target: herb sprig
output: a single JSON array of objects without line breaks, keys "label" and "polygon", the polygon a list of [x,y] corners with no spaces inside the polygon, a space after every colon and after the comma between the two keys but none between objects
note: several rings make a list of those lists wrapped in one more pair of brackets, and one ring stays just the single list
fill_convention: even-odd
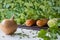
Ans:
[{"label": "herb sprig", "polygon": [[[38,32],[38,36],[39,38],[43,38],[44,40],[57,40],[58,39],[58,36],[57,35],[60,35],[60,28],[58,27],[59,25],[57,25],[57,24],[59,24],[60,22],[57,21],[58,23],[56,24],[57,26],[52,26],[52,27],[50,27],[47,30],[42,29]],[[60,20],[59,20],[60,21]],[[53,25],[53,24],[52,24]],[[48,35],[47,35],[48,34]]]}]

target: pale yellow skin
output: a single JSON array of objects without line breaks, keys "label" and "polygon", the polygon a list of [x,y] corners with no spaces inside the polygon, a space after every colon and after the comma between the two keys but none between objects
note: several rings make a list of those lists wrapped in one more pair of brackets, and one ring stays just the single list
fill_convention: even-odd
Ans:
[{"label": "pale yellow skin", "polygon": [[10,35],[14,33],[17,29],[17,24],[14,20],[8,19],[3,20],[0,24],[0,28],[5,34]]}]

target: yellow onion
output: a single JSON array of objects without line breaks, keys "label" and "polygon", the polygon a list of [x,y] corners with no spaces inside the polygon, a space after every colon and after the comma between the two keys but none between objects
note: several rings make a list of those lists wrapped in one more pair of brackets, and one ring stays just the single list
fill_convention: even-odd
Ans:
[{"label": "yellow onion", "polygon": [[14,20],[14,17],[10,18],[12,19],[4,19],[0,24],[0,28],[5,34],[10,35],[14,33],[17,29],[17,24]]}]

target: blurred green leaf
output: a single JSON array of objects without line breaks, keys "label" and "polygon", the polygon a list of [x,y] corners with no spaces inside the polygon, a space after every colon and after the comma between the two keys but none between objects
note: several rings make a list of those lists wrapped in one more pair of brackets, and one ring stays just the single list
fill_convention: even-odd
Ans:
[{"label": "blurred green leaf", "polygon": [[42,29],[38,32],[38,36],[39,38],[43,38],[47,35],[45,34],[48,32]]},{"label": "blurred green leaf", "polygon": [[[15,14],[15,19],[18,19],[24,23],[26,19],[27,20],[27,19],[35,19],[36,20],[41,18],[48,18],[48,19],[52,19],[52,18],[60,18],[59,8],[58,7],[60,7],[60,4],[59,4],[60,0],[0,0],[0,13],[1,13],[1,19],[0,20],[3,20],[4,18],[10,18],[12,15]],[[20,23],[18,20],[15,20],[18,21],[17,23]],[[21,19],[21,20],[20,19]],[[23,21],[22,20],[23,20]]]}]

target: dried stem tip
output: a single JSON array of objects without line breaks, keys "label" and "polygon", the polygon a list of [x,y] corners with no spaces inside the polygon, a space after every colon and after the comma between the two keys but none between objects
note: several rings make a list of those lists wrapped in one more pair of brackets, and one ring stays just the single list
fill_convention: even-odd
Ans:
[{"label": "dried stem tip", "polygon": [[14,20],[14,15],[9,19]]}]

